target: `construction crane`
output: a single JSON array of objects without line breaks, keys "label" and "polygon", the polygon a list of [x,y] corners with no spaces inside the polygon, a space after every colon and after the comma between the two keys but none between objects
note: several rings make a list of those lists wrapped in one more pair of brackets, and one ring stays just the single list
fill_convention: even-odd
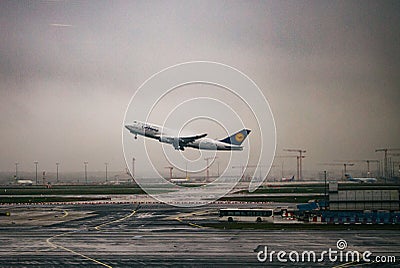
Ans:
[{"label": "construction crane", "polygon": [[321,165],[332,166],[343,166],[342,173],[342,180],[344,179],[345,175],[346,173],[347,175],[347,167],[350,166],[354,166],[354,163],[344,162],[340,163],[321,163]]},{"label": "construction crane", "polygon": [[384,152],[384,161],[383,176],[385,179],[385,184],[388,174],[388,158],[387,160],[388,153],[395,151],[400,151],[400,149],[384,148],[380,148],[382,149],[376,149],[375,152]]},{"label": "construction crane", "polygon": [[[296,158],[297,170],[297,180],[300,180],[301,176],[301,163],[300,159],[307,157],[303,155],[299,156],[289,155],[276,155],[275,158]],[[283,165],[282,167],[282,179],[283,177]]]},{"label": "construction crane", "polygon": [[259,168],[259,171],[260,181],[262,177],[262,167],[268,167],[264,165],[247,165],[246,168],[257,168],[255,169]]},{"label": "construction crane", "polygon": [[380,167],[380,161],[378,160],[349,160],[345,162],[355,163],[356,162],[363,162],[367,163],[367,177],[369,178],[371,174],[370,169],[370,163],[377,163],[377,172],[379,175]]},{"label": "construction crane", "polygon": [[168,166],[163,168],[169,169],[170,173],[169,171],[170,175],[170,181],[173,177],[172,175],[172,171],[174,167],[172,166]]},{"label": "construction crane", "polygon": [[241,170],[240,176],[238,176],[242,178],[244,173],[245,166],[243,165],[239,165],[241,166],[232,166],[232,169],[240,168]]},{"label": "construction crane", "polygon": [[304,157],[303,158],[303,153],[306,153],[306,150],[300,149],[284,149],[284,151],[291,152],[297,152],[299,154],[297,160],[298,158],[298,180],[302,180],[302,160]]}]

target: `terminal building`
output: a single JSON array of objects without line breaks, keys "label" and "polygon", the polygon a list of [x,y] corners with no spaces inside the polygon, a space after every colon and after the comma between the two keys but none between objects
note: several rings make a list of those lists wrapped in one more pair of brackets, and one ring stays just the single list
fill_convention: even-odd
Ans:
[{"label": "terminal building", "polygon": [[362,211],[367,210],[376,211],[380,210],[393,211],[399,211],[399,186],[380,186],[372,184],[340,184],[336,183],[329,183],[329,207],[330,211]]}]

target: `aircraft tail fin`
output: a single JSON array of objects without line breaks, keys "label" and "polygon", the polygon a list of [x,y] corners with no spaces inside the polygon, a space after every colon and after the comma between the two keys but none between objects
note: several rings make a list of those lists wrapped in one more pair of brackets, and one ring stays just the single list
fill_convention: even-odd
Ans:
[{"label": "aircraft tail fin", "polygon": [[248,135],[251,131],[252,130],[246,129],[242,129],[234,134],[219,141],[226,143],[234,145],[241,145],[244,141]]},{"label": "aircraft tail fin", "polygon": [[345,176],[346,179],[350,181],[354,179],[353,178],[350,174],[346,173]]}]

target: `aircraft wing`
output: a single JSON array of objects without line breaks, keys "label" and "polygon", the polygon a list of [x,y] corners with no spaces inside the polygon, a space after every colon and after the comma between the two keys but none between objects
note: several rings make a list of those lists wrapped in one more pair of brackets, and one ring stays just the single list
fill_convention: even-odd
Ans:
[{"label": "aircraft wing", "polygon": [[202,134],[193,136],[185,137],[179,137],[180,141],[184,144],[185,144],[185,145],[198,139],[203,138],[207,136],[207,133]]},{"label": "aircraft wing", "polygon": [[160,142],[164,142],[172,144],[175,149],[178,150],[184,150],[184,148],[187,144],[192,142],[196,140],[204,137],[208,135],[206,133],[204,134],[196,135],[192,136],[182,137],[162,136],[158,137]]}]

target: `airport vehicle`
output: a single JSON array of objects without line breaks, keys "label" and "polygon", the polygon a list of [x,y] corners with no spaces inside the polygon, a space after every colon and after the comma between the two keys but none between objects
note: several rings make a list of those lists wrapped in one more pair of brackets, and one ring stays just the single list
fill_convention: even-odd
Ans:
[{"label": "airport vehicle", "polygon": [[349,174],[345,174],[346,179],[349,181],[364,183],[373,183],[377,182],[377,179],[375,178],[354,178]]},{"label": "airport vehicle", "polygon": [[194,149],[213,150],[237,151],[241,151],[244,149],[241,145],[252,130],[247,129],[243,129],[230,136],[220,140],[210,139],[212,138],[206,138],[207,133],[185,136],[177,136],[171,133],[177,133],[175,131],[156,125],[138,121],[134,121],[133,123],[125,126],[134,136],[136,140],[138,135],[139,135],[158,140],[159,142],[171,144],[175,149],[184,151],[186,147],[196,148]]},{"label": "airport vehicle", "polygon": [[229,208],[225,209],[220,209],[219,212],[219,221],[238,222],[268,222],[273,223],[274,219],[274,216],[273,209],[260,209],[256,208],[252,209],[232,208]]}]

